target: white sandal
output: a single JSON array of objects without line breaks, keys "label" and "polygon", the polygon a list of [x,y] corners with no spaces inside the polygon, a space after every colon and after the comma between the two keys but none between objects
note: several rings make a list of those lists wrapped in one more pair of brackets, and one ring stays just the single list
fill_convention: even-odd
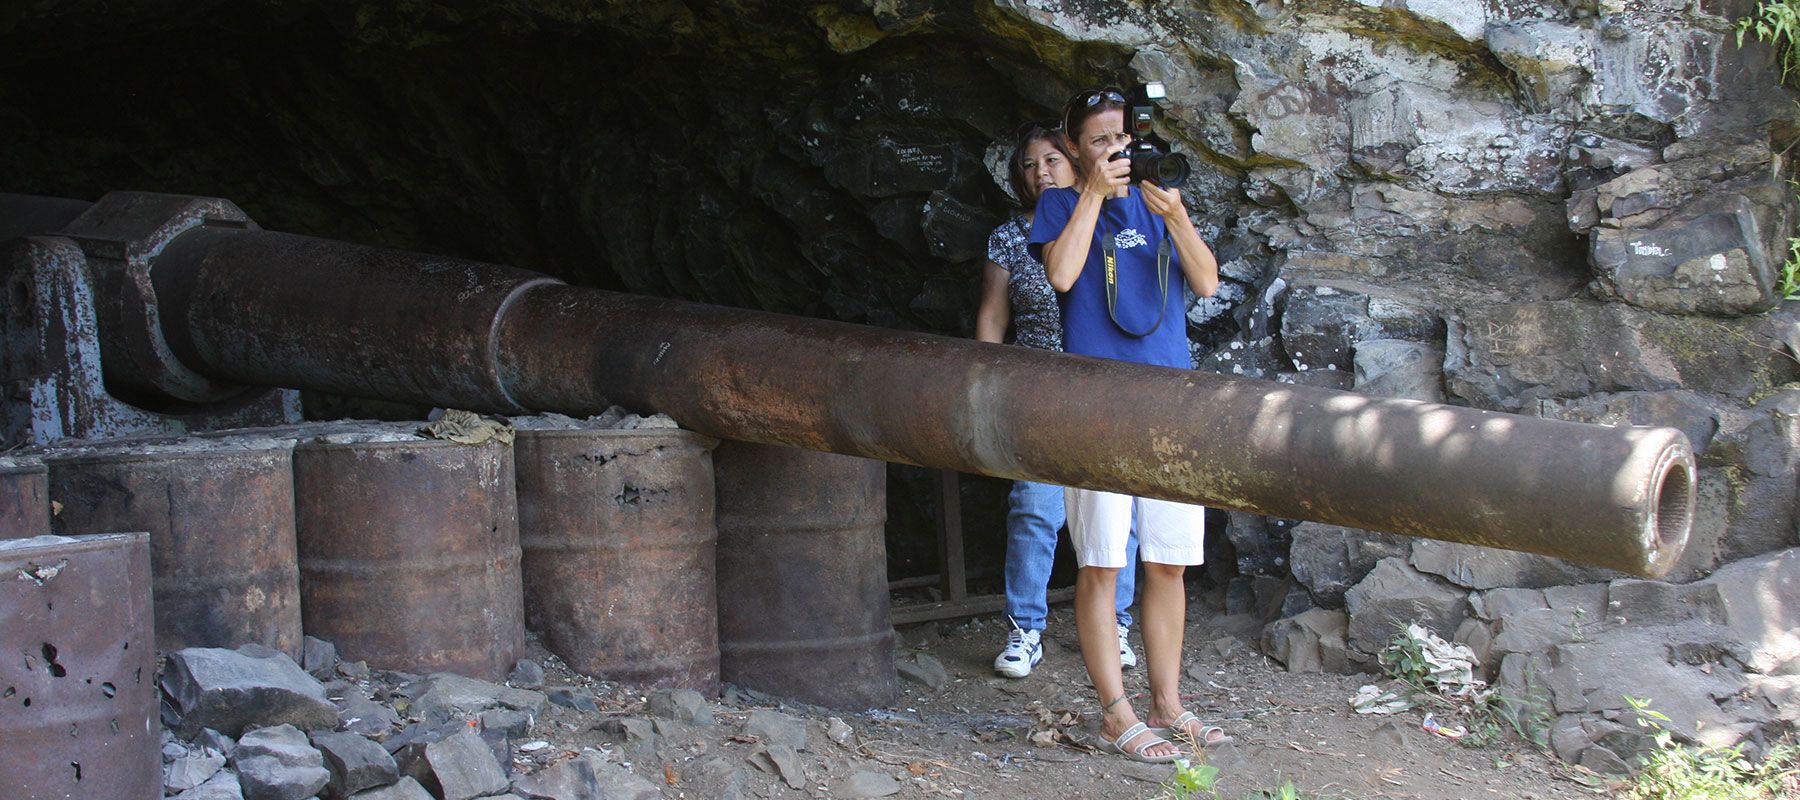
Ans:
[{"label": "white sandal", "polygon": [[1100,750],[1120,755],[1139,762],[1155,764],[1170,763],[1180,756],[1179,751],[1159,756],[1146,755],[1145,751],[1159,744],[1173,744],[1159,735],[1152,734],[1151,738],[1136,747],[1128,748],[1123,744],[1144,733],[1152,731],[1145,723],[1139,722],[1125,731],[1116,738],[1109,741],[1102,732],[1098,737]]},{"label": "white sandal", "polygon": [[[1187,731],[1188,723],[1198,722],[1198,718],[1191,712],[1185,711],[1166,727],[1152,727],[1148,728],[1152,733],[1169,740],[1190,741]],[[1224,732],[1220,726],[1203,725],[1199,732],[1200,740],[1193,743],[1205,749],[1233,742],[1234,738]]]}]

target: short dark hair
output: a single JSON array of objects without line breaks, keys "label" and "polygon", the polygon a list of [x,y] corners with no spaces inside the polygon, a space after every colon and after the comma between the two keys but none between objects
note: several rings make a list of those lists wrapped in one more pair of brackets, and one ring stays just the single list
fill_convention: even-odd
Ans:
[{"label": "short dark hair", "polygon": [[1073,95],[1065,105],[1063,116],[1063,129],[1068,137],[1072,140],[1077,136],[1081,125],[1089,118],[1105,111],[1115,109],[1122,110],[1127,107],[1126,97],[1123,91],[1114,86],[1101,86],[1088,89]]},{"label": "short dark hair", "polygon": [[1041,120],[1022,125],[1009,165],[1009,177],[1014,194],[1022,205],[1029,209],[1035,206],[1039,191],[1025,168],[1024,162],[1026,149],[1034,142],[1039,140],[1048,141],[1066,159],[1070,157],[1063,139],[1061,128],[1055,120]]}]

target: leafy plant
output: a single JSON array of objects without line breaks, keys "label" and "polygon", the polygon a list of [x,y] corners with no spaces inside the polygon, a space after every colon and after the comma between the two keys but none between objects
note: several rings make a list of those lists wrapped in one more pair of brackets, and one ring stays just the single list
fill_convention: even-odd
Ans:
[{"label": "leafy plant", "polygon": [[1673,733],[1662,724],[1670,721],[1668,717],[1649,708],[1649,701],[1626,696],[1626,700],[1637,714],[1637,725],[1652,731],[1653,749],[1639,760],[1639,771],[1627,781],[1620,796],[1629,800],[1772,800],[1800,793],[1800,749],[1787,740],[1769,747],[1760,761],[1754,762],[1745,755],[1741,746],[1688,748],[1674,741]]},{"label": "leafy plant", "polygon": [[1293,782],[1289,781],[1276,789],[1259,791],[1258,800],[1301,800],[1302,796]]},{"label": "leafy plant", "polygon": [[[1508,725],[1520,730],[1521,737],[1538,742],[1538,737],[1528,736],[1522,727],[1533,719],[1517,713],[1517,706],[1510,706],[1482,681],[1473,676],[1474,655],[1461,645],[1450,645],[1417,625],[1409,625],[1394,636],[1378,655],[1379,663],[1386,674],[1405,687],[1413,701],[1433,708],[1433,715],[1442,716],[1441,712],[1460,718],[1467,726],[1462,731],[1446,734],[1467,746],[1482,746],[1498,740]],[[1439,724],[1438,729],[1451,731],[1451,725]],[[1434,721],[1428,715],[1427,726]]]},{"label": "leafy plant", "polygon": [[1737,21],[1737,43],[1741,47],[1747,34],[1755,34],[1758,40],[1770,43],[1775,49],[1782,71],[1782,81],[1795,89],[1800,87],[1795,78],[1800,75],[1800,0],[1763,0],[1754,14]]},{"label": "leafy plant", "polygon": [[1169,791],[1169,795],[1176,800],[1183,800],[1200,792],[1213,793],[1219,771],[1218,768],[1201,762],[1194,762],[1187,759],[1176,760],[1177,770],[1165,786]]},{"label": "leafy plant", "polygon": [[1429,690],[1432,677],[1433,666],[1425,656],[1425,641],[1407,629],[1397,632],[1378,655],[1379,662],[1384,672],[1390,677],[1420,691]]},{"label": "leafy plant", "polygon": [[1800,237],[1789,238],[1790,251],[1788,257],[1782,266],[1776,289],[1777,295],[1785,300],[1800,299]]}]

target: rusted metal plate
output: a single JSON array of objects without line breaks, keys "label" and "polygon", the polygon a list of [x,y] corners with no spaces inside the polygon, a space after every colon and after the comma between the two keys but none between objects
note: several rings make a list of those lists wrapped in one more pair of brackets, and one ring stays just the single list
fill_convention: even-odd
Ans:
[{"label": "rusted metal plate", "polygon": [[294,453],[294,480],[302,609],[308,634],[334,643],[344,659],[367,661],[371,666],[420,673],[448,671],[489,680],[503,680],[523,653],[523,621],[513,455],[510,444],[463,445],[439,440],[368,441],[363,435],[300,443]]},{"label": "rusted metal plate", "polygon": [[889,618],[884,530],[886,470],[882,462],[789,448],[724,441],[714,452],[718,500],[718,575],[721,678],[751,688],[835,708],[862,709],[883,705],[897,697],[897,679],[893,661],[894,634]]},{"label": "rusted metal plate", "polygon": [[0,539],[26,538],[50,534],[50,512],[47,467],[40,462],[0,457]]},{"label": "rusted metal plate", "polygon": [[152,627],[151,556],[148,536],[144,532],[76,537],[48,537],[0,541],[0,681],[0,795],[11,800],[87,800],[91,798],[154,798],[162,795],[160,743],[156,730],[158,703],[153,678],[156,666]]},{"label": "rusted metal plate", "polygon": [[63,507],[55,522],[56,532],[70,535],[142,530],[149,532],[156,605],[156,646],[165,652],[190,647],[235,647],[254,642],[298,657],[302,637],[295,541],[291,442],[259,438],[123,443],[55,450],[48,454],[50,497]]},{"label": "rusted metal plate", "polygon": [[710,452],[717,440],[677,429],[587,430],[519,430],[515,440],[522,572],[527,626],[542,635],[545,646],[582,674],[648,687],[688,688],[714,697],[720,685],[715,560],[714,480]]}]

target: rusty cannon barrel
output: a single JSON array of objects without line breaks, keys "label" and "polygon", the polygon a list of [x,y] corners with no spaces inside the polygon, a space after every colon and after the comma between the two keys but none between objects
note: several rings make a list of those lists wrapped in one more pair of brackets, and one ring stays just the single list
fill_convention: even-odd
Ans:
[{"label": "rusty cannon barrel", "polygon": [[114,192],[67,226],[68,237],[99,247],[133,215],[181,213],[196,221],[127,273],[138,293],[110,292],[155,303],[162,347],[146,355],[138,386],[165,381],[173,394],[199,383],[304,388],[513,413],[529,410],[591,415],[614,403],[666,412],[686,427],[711,436],[1205,504],[1216,507],[1545,554],[1656,578],[1672,568],[1685,545],[1694,509],[1695,467],[1690,443],[1672,428],[1607,427],[1128,363],[578,288],[523,270],[258,230],[226,201]]}]

